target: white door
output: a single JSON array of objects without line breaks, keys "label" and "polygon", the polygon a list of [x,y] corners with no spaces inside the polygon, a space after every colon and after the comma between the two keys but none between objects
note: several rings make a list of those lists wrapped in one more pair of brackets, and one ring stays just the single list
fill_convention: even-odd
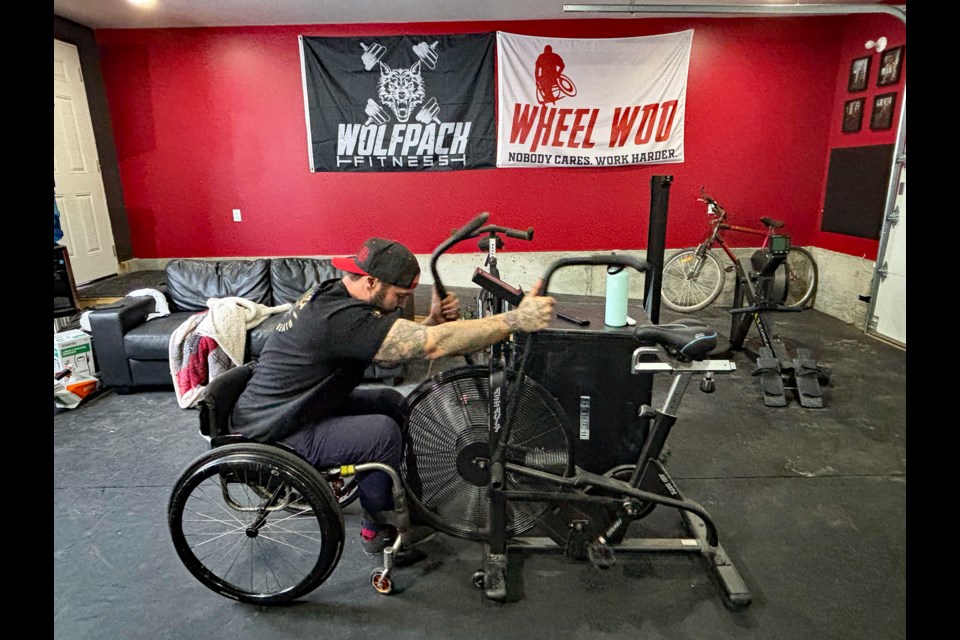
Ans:
[{"label": "white door", "polygon": [[78,49],[74,46],[54,39],[54,168],[55,196],[64,235],[61,241],[68,249],[75,282],[81,284],[118,273],[118,265],[90,114],[81,73]]},{"label": "white door", "polygon": [[898,215],[897,223],[891,225],[884,255],[878,257],[878,265],[885,266],[886,276],[878,285],[874,311],[876,323],[875,333],[903,346],[906,346],[906,225],[905,221],[906,205],[906,164],[901,168],[895,204]]}]

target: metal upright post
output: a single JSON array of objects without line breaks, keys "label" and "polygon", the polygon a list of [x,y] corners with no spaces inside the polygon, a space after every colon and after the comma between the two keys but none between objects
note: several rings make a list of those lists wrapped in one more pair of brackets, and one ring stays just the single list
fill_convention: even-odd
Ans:
[{"label": "metal upright post", "polygon": [[647,251],[646,259],[650,266],[645,275],[644,305],[647,316],[653,324],[659,324],[662,280],[662,271],[664,260],[667,217],[670,185],[674,176],[652,176],[651,181],[651,205],[649,219]]}]

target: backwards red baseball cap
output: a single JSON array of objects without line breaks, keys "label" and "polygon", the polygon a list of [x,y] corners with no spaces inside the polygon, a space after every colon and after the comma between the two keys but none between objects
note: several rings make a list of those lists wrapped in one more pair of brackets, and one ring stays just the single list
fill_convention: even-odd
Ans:
[{"label": "backwards red baseball cap", "polygon": [[356,274],[373,276],[389,284],[408,289],[416,286],[419,281],[420,267],[413,253],[400,243],[386,239],[373,237],[366,240],[356,255],[335,257],[331,261],[333,266],[343,271]]}]

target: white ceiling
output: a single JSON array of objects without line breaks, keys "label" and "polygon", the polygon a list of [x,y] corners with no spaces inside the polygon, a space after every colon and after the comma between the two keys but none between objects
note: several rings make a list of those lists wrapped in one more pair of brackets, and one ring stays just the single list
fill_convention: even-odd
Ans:
[{"label": "white ceiling", "polygon": [[[570,13],[564,11],[564,4],[599,4],[601,0],[140,0],[140,6],[125,0],[54,0],[54,14],[92,28],[148,28],[332,24],[337,23],[398,23],[415,22],[531,20],[596,17],[630,17],[629,13]],[[863,5],[882,4],[881,0],[801,0],[793,3],[780,0],[716,0],[709,2],[678,0],[619,0],[607,4],[666,6],[675,7],[689,16],[691,9],[709,6],[746,10],[759,5],[782,5],[812,9],[826,5],[839,9],[839,5]]]}]

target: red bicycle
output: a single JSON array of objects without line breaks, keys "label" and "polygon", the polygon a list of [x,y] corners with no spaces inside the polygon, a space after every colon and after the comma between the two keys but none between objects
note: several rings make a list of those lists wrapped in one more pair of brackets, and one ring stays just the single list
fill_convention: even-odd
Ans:
[{"label": "red bicycle", "polygon": [[[736,270],[739,263],[722,235],[723,231],[734,231],[764,237],[762,248],[767,246],[769,238],[785,226],[784,222],[767,217],[760,218],[763,229],[735,225],[727,222],[728,214],[724,207],[701,189],[701,195],[697,200],[706,204],[710,231],[706,238],[695,248],[686,249],[676,252],[663,264],[662,303],[670,309],[682,313],[696,312],[709,306],[718,298],[723,289],[727,273]],[[786,299],[782,306],[799,309],[808,306],[814,297],[818,283],[818,267],[812,255],[806,249],[790,246],[784,265],[786,271]],[[731,264],[725,267],[712,249],[716,246],[721,248]]]}]

